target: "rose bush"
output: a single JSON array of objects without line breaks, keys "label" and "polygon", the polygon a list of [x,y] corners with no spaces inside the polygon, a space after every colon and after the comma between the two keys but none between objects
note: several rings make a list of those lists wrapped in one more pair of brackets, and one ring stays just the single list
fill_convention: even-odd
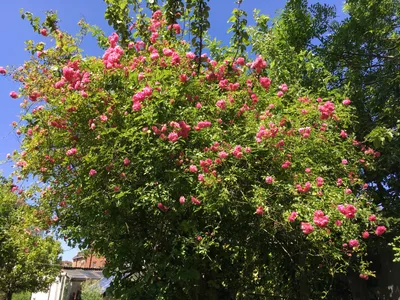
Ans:
[{"label": "rose bush", "polygon": [[21,150],[13,155],[21,179],[33,176],[41,180],[31,188],[42,192],[31,194],[46,211],[56,214],[52,222],[69,243],[92,248],[107,258],[106,272],[115,276],[113,287],[117,294],[154,299],[182,299],[196,296],[202,299],[248,298],[252,295],[291,297],[294,289],[304,297],[315,298],[330,289],[330,279],[355,267],[365,280],[372,274],[365,259],[368,240],[384,233],[386,229],[365,191],[366,186],[360,177],[365,169],[371,169],[378,153],[355,140],[347,129],[352,121],[352,108],[349,100],[333,92],[323,99],[297,86],[291,86],[268,77],[268,64],[262,56],[251,59],[240,57],[216,61],[204,54],[200,57],[193,54],[189,44],[177,37],[177,26],[168,26],[161,11],[156,11],[148,21],[150,39],[133,39],[125,45],[119,45],[119,36],[115,33],[108,38],[108,46],[102,58],[82,56],[72,37],[58,28],[36,28],[56,41],[56,46],[45,49],[43,43],[28,47],[36,56],[11,73],[22,85],[16,96],[21,98],[24,111],[20,125],[15,125],[22,137]]}]

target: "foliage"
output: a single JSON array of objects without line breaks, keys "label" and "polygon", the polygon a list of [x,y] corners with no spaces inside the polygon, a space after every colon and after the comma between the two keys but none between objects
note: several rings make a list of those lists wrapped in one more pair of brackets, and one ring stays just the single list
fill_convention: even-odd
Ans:
[{"label": "foliage", "polygon": [[289,0],[282,15],[278,17],[272,27],[267,30],[265,25],[258,24],[250,30],[255,50],[279,63],[278,67],[272,66],[272,71],[285,80],[297,81],[305,88],[322,91],[335,89],[340,91],[350,98],[356,110],[357,121],[352,124],[351,129],[359,140],[365,141],[367,146],[372,146],[382,154],[377,160],[376,170],[365,170],[363,177],[369,184],[368,191],[376,204],[383,208],[383,212],[391,221],[394,230],[398,233],[399,227],[398,217],[400,208],[398,200],[400,195],[399,176],[399,116],[399,76],[396,76],[400,61],[399,46],[399,20],[400,2],[391,0],[379,1],[346,1],[344,9],[348,16],[339,22],[336,18],[335,8],[326,5],[316,4],[309,6],[305,0]]},{"label": "foliage", "polygon": [[[254,297],[273,297],[311,299],[327,296],[336,275],[355,269],[365,279],[373,275],[365,258],[368,235],[375,240],[387,229],[368,193],[362,175],[373,168],[378,153],[360,142],[348,131],[353,123],[351,102],[335,90],[321,87],[326,71],[317,59],[316,75],[307,76],[314,59],[310,53],[303,53],[301,59],[289,62],[302,70],[293,74],[278,71],[283,60],[271,60],[270,65],[260,56],[253,60],[232,56],[218,62],[201,53],[202,33],[198,33],[197,55],[189,51],[192,46],[180,39],[178,30],[171,30],[167,13],[156,9],[150,18],[143,18],[131,36],[123,32],[119,35],[114,33],[102,58],[83,56],[77,47],[76,40],[58,28],[49,32],[58,47],[42,49],[20,68],[11,71],[12,77],[22,83],[19,93],[24,111],[18,130],[22,137],[21,151],[13,154],[21,180],[32,176],[39,181],[32,184],[31,199],[49,214],[57,214],[52,223],[70,243],[92,248],[107,259],[106,274],[115,276],[112,288],[117,296],[128,299],[250,299]],[[126,19],[126,12],[119,12],[116,16],[108,14],[114,24]],[[317,84],[303,87],[303,82],[315,80]],[[225,53],[236,53],[234,48]]]},{"label": "foliage", "polygon": [[[253,38],[257,37],[254,49],[259,53],[277,58],[281,63],[278,72],[288,74],[297,74],[291,78],[301,78],[302,86],[313,89],[317,88],[340,89],[352,102],[356,109],[357,121],[351,126],[358,139],[366,142],[381,152],[382,156],[378,159],[376,171],[364,173],[366,181],[370,183],[370,190],[376,203],[384,206],[384,213],[388,216],[397,218],[399,210],[398,202],[399,192],[399,142],[399,98],[397,69],[399,64],[399,17],[400,3],[394,0],[374,1],[367,0],[359,1],[346,1],[344,7],[347,17],[340,21],[336,20],[335,8],[325,5],[315,4],[308,7],[306,0],[293,0],[288,2],[284,11],[268,32],[264,31],[265,27],[259,26],[252,28]],[[303,59],[304,52],[314,56],[312,63],[318,61],[331,76],[318,76],[320,80],[307,81],[294,69],[296,58]],[[272,42],[265,45],[258,41],[267,39]],[[321,78],[328,78],[329,82],[321,82]],[[313,76],[309,69],[305,74]],[[288,50],[290,55],[283,56]]]},{"label": "foliage", "polygon": [[21,292],[23,293],[18,293],[14,295],[13,296],[13,300],[30,300],[31,298],[31,293],[29,292]]},{"label": "foliage", "polygon": [[60,245],[48,236],[43,236],[43,228],[49,227],[44,222],[40,216],[42,212],[26,204],[21,197],[17,197],[10,189],[18,191],[15,185],[12,186],[3,179],[3,184],[0,190],[0,237],[1,241],[0,252],[0,290],[6,294],[7,299],[11,299],[13,294],[23,291],[35,292],[47,288],[49,283],[52,282],[59,271],[58,260],[58,256],[61,251]]},{"label": "foliage", "polygon": [[81,296],[82,300],[103,300],[103,297],[100,289],[98,285],[98,281],[93,280],[89,280],[84,282],[81,284]]}]

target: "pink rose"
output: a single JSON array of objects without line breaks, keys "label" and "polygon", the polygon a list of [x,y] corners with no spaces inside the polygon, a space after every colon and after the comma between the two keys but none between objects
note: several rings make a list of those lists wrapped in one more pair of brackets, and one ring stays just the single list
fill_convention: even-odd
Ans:
[{"label": "pink rose", "polygon": [[267,184],[272,184],[274,182],[274,178],[271,176],[267,176],[265,180]]},{"label": "pink rose", "polygon": [[221,110],[225,110],[226,108],[226,101],[224,100],[220,100],[216,102],[216,106],[220,108]]},{"label": "pink rose", "polygon": [[369,276],[365,274],[361,274],[358,276],[362,279],[367,280],[369,279]]},{"label": "pink rose", "polygon": [[291,212],[291,213],[288,218],[288,221],[293,222],[294,222],[298,215],[298,213],[296,212]]},{"label": "pink rose", "polygon": [[348,99],[346,99],[342,101],[342,104],[344,105],[348,105],[352,102]]},{"label": "pink rose", "polygon": [[171,132],[170,134],[169,132],[168,138],[170,142],[175,142],[177,141],[179,137],[177,133],[175,132]]},{"label": "pink rose", "polygon": [[197,172],[197,167],[194,165],[190,165],[189,170],[189,171],[193,173]]},{"label": "pink rose", "polygon": [[283,84],[278,87],[280,88],[282,92],[286,92],[288,90],[288,86],[285,84]]},{"label": "pink rose", "polygon": [[138,111],[141,110],[141,103],[139,102],[134,102],[132,108],[134,111]]},{"label": "pink rose", "polygon": [[376,229],[375,234],[379,236],[386,232],[386,230],[387,230],[385,226],[378,226]]},{"label": "pink rose", "polygon": [[354,239],[350,240],[349,241],[349,246],[355,248],[353,247],[358,247],[359,245],[359,244],[358,240]]},{"label": "pink rose", "polygon": [[92,168],[89,172],[89,176],[93,176],[97,174],[97,171],[93,169]]},{"label": "pink rose", "polygon": [[41,28],[43,29],[40,29],[40,34],[44,36],[47,36],[47,30],[45,28]]},{"label": "pink rose", "polygon": [[314,212],[314,218],[313,220],[315,224],[319,227],[323,228],[323,227],[327,226],[327,225],[329,221],[329,217],[325,215],[324,214],[321,210],[318,210]]},{"label": "pink rose", "polygon": [[158,203],[157,207],[161,210],[161,211],[166,212],[168,211],[168,207],[167,207],[161,203]]},{"label": "pink rose", "polygon": [[11,91],[13,92],[9,92],[11,93],[9,94],[11,98],[15,99],[18,98],[18,94],[14,91]]},{"label": "pink rose", "polygon": [[349,204],[345,204],[345,206],[343,205],[338,205],[337,208],[339,211],[341,213],[347,217],[345,218],[347,218],[351,219],[355,217],[355,212],[356,214],[357,210],[353,205]]},{"label": "pink rose", "polygon": [[317,187],[322,187],[324,182],[324,179],[322,177],[318,177],[316,178],[317,184],[316,183]]},{"label": "pink rose", "polygon": [[304,234],[309,234],[314,231],[314,227],[310,224],[306,222],[301,222],[301,230],[302,230]]},{"label": "pink rose", "polygon": [[266,77],[260,77],[259,81],[262,87],[266,90],[268,90],[271,83],[271,82],[270,78]]},{"label": "pink rose", "polygon": [[200,205],[201,203],[198,199],[192,196],[191,198],[191,202],[195,205]]},{"label": "pink rose", "polygon": [[188,59],[192,59],[191,60],[195,58],[197,56],[193,53],[191,52],[187,52],[189,53],[186,53],[186,56]]},{"label": "pink rose", "polygon": [[264,210],[262,206],[261,206],[257,207],[257,208],[255,213],[259,215],[263,215],[264,214]]},{"label": "pink rose", "polygon": [[66,152],[67,157],[68,156],[72,156],[76,154],[77,153],[77,149],[76,148],[72,148],[70,149]]},{"label": "pink rose", "polygon": [[199,174],[198,176],[198,180],[202,182],[204,181],[204,174]]},{"label": "pink rose", "polygon": [[218,157],[222,159],[225,159],[228,155],[228,153],[224,151],[222,151],[218,153]]}]

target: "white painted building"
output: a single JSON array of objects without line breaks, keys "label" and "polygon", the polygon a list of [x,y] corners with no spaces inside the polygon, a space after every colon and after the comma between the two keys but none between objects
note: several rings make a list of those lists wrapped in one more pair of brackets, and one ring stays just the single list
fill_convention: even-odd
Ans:
[{"label": "white painted building", "polygon": [[47,292],[41,292],[32,294],[31,300],[73,300],[76,294],[81,288],[81,283],[87,280],[99,280],[103,278],[102,270],[71,268],[63,268],[59,276],[57,276],[56,281],[52,283]]}]

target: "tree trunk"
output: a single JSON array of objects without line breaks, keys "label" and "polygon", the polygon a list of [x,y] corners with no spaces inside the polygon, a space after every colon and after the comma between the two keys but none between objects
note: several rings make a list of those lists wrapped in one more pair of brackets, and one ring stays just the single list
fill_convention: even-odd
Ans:
[{"label": "tree trunk", "polygon": [[12,298],[13,292],[7,292],[6,295],[6,300],[12,300]]},{"label": "tree trunk", "polygon": [[307,272],[306,267],[306,257],[305,253],[301,253],[303,254],[300,254],[298,263],[302,268],[303,271],[299,279],[300,287],[299,294],[300,298],[298,299],[305,300],[310,299],[309,294],[309,288]]}]

